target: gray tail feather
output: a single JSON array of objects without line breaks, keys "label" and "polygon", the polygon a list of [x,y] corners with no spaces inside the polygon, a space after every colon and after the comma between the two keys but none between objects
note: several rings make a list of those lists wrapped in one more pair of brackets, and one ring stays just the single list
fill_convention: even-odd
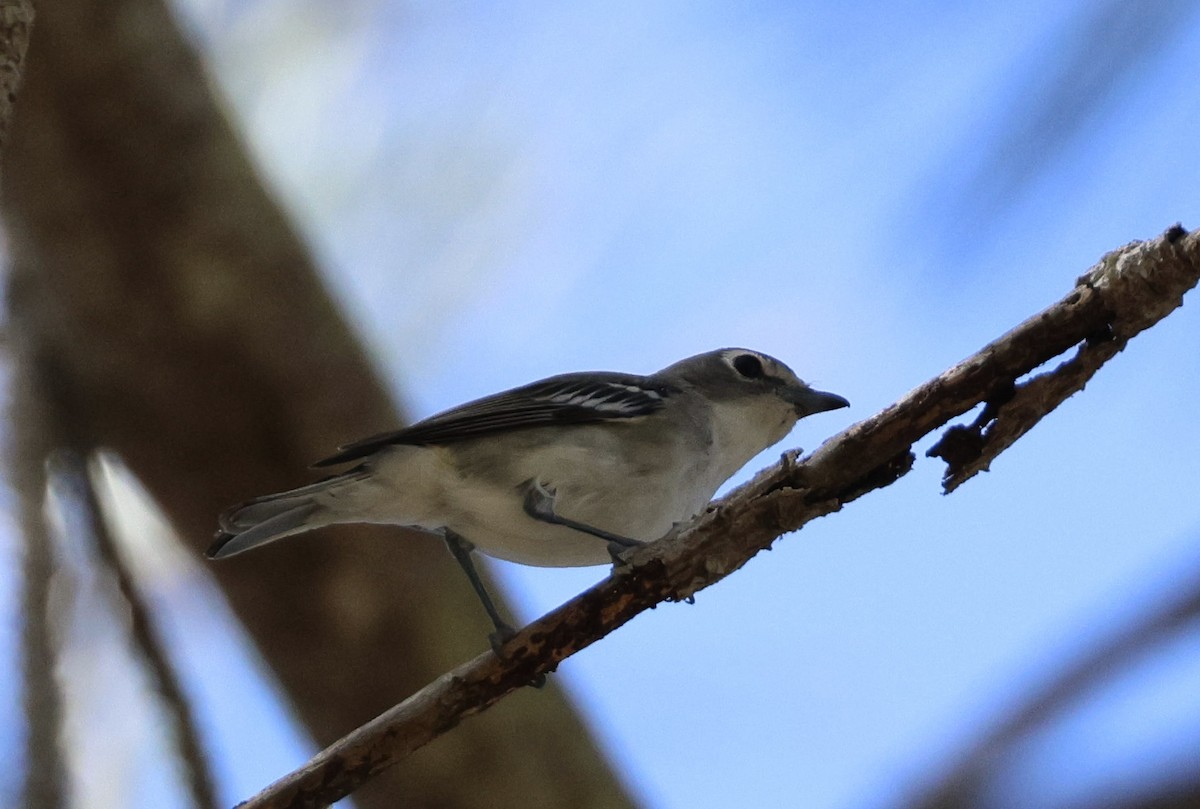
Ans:
[{"label": "gray tail feather", "polygon": [[225,558],[276,540],[328,524],[335,521],[319,500],[319,495],[326,491],[331,483],[339,481],[335,478],[290,491],[257,498],[234,507],[221,514],[215,541],[206,551],[206,556],[213,559]]}]

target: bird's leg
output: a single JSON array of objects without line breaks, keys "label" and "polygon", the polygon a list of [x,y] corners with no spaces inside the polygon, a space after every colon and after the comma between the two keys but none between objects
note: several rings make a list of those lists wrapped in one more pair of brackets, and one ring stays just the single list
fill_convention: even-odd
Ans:
[{"label": "bird's leg", "polygon": [[[489,635],[489,642],[494,653],[499,657],[503,657],[503,645],[516,634],[516,630],[501,618],[475,567],[471,556],[474,546],[470,541],[446,527],[443,532],[446,543],[452,554],[465,573],[493,623],[496,630]],[[537,689],[543,688],[546,682],[546,674],[538,674],[528,684]]]},{"label": "bird's leg", "polygon": [[570,528],[606,541],[609,553],[615,565],[625,564],[620,555],[628,549],[645,545],[642,541],[619,535],[559,515],[554,511],[555,493],[547,488],[537,479],[532,479],[525,484],[526,491],[524,502],[524,511],[533,519]]},{"label": "bird's leg", "polygon": [[472,587],[483,605],[494,625],[495,631],[488,637],[494,651],[499,655],[502,647],[516,632],[513,627],[503,620],[485,587],[474,565],[471,554],[475,546],[465,538],[449,529],[444,529],[444,537],[448,548],[468,578]]}]

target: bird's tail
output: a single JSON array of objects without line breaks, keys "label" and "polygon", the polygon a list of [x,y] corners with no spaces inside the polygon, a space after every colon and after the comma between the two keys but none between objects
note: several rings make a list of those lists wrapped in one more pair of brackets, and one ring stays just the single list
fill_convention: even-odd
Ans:
[{"label": "bird's tail", "polygon": [[253,499],[232,507],[218,517],[219,528],[214,543],[207,549],[206,554],[211,559],[225,558],[282,538],[341,521],[326,504],[330,500],[324,495],[343,484],[353,482],[356,476],[351,472],[296,489]]}]

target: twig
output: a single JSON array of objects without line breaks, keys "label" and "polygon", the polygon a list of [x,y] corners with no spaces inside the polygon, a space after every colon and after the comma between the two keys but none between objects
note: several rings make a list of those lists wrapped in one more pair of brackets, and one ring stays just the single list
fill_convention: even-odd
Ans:
[{"label": "twig", "polygon": [[[505,646],[503,658],[487,652],[453,670],[320,753],[314,759],[241,805],[247,809],[321,807],[340,799],[372,777],[472,715],[479,713],[659,602],[682,600],[728,575],[778,538],[870,491],[890,484],[911,469],[913,443],[979,404],[986,403],[987,421],[952,429],[946,480],[965,479],[968,468],[991,459],[1010,444],[997,437],[1021,434],[1073,390],[1132,337],[1181,305],[1183,294],[1200,280],[1200,240],[1177,225],[1155,240],[1130,244],[1105,256],[1066,297],[876,415],[841,432],[800,463],[789,457],[716,503],[675,536],[631,553],[626,567],[523,629]],[[1085,349],[1088,360],[1049,373],[1067,380],[1057,386],[1042,381],[1029,394],[1019,380],[1034,369],[1078,345],[1088,342],[1109,348]],[[1019,432],[1008,432],[1007,402],[1035,398],[1039,406],[1022,410]]]},{"label": "twig", "polygon": [[[1160,279],[1152,275],[1160,270],[1159,240],[1133,244],[1109,254],[1078,280],[1078,287],[1103,290],[1111,283],[1122,284],[1119,293],[1103,295],[1106,304],[1115,308],[1112,322],[1086,337],[1073,357],[1053,370],[1001,391],[1001,396],[989,400],[984,412],[971,426],[951,429],[927,454],[947,460],[948,468],[942,483],[947,494],[980,471],[987,471],[992,460],[1022,436],[1047,414],[1072,395],[1081,390],[1102,365],[1122,350],[1131,337],[1163,317],[1179,305],[1180,300],[1162,292]],[[1166,232],[1165,239],[1182,238],[1182,228]],[[1140,278],[1140,284],[1121,279]]]}]

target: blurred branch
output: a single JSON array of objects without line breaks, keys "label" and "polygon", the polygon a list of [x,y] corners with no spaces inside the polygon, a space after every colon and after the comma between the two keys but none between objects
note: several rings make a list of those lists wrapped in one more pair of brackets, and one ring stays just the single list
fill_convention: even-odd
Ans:
[{"label": "blurred branch", "polygon": [[[1154,241],[1133,243],[1110,253],[1079,280],[1067,296],[876,415],[841,432],[801,462],[792,454],[713,505],[676,536],[630,553],[627,564],[600,583],[524,628],[505,646],[503,658],[487,652],[458,667],[317,755],[311,762],[241,805],[247,809],[268,809],[324,806],[346,795],[384,769],[531,681],[644,611],[664,601],[681,601],[735,571],[778,538],[870,491],[892,483],[912,468],[912,444],[983,402],[988,417],[950,430],[938,446],[948,464],[946,479],[956,484],[972,475],[1084,382],[1093,371],[1123,348],[1128,340],[1181,305],[1183,294],[1200,280],[1200,238],[1176,226]],[[1078,345],[1074,359],[1027,383],[1020,380],[1034,369]],[[1020,405],[1010,417],[1008,406],[1012,401]],[[1065,380],[1053,385],[1044,378]]]},{"label": "blurred branch", "polygon": [[[25,426],[13,439],[9,466],[19,503],[19,518],[23,543],[21,586],[23,604],[21,634],[22,699],[26,726],[25,755],[23,763],[22,805],[31,809],[53,809],[64,805],[66,781],[61,749],[62,705],[54,674],[55,650],[50,603],[50,591],[54,568],[44,507],[46,487],[44,460],[50,442],[44,411],[40,404],[36,381],[18,369],[14,374],[10,412],[14,422]],[[34,16],[31,0],[0,0],[0,153],[5,152],[14,102],[21,79]]]},{"label": "blurred branch", "polygon": [[167,712],[174,720],[172,730],[192,804],[197,809],[216,809],[218,805],[211,764],[201,742],[196,714],[154,628],[150,610],[115,542],[96,492],[94,475],[88,471],[87,457],[95,458],[94,452],[84,453],[84,448],[76,446],[53,455],[52,474],[68,485],[75,498],[75,505],[83,510],[83,519],[102,561],[114,575],[119,595],[129,611],[131,639],[138,655],[147,666]]},{"label": "blurred branch", "polygon": [[1200,804],[1200,779],[1194,776],[1189,783],[1163,785],[1159,788],[1131,796],[1112,796],[1102,799],[1101,803],[1094,804],[1088,809],[1196,809]]},{"label": "blurred branch", "polygon": [[48,423],[51,419],[37,383],[20,357],[20,346],[9,345],[14,349],[14,372],[9,416],[14,428],[8,467],[19,502],[19,519],[23,551],[21,578],[22,598],[22,698],[26,733],[21,805],[30,809],[54,809],[66,805],[66,781],[62,747],[63,707],[55,673],[57,650],[50,596],[55,568],[45,507],[46,480],[45,459],[54,446]]},{"label": "blurred branch", "polygon": [[[1187,46],[1200,5],[1196,0],[1146,0],[1137,4],[1120,0],[1101,0],[1080,4],[1047,38],[1020,54],[1000,81],[981,88],[982,98],[977,123],[966,130],[933,176],[922,177],[914,190],[922,199],[921,209],[931,205],[953,211],[952,226],[941,235],[952,249],[977,252],[980,233],[989,229],[975,226],[1009,214],[1019,201],[1027,198],[1030,186],[1086,149],[1098,128],[1134,108],[1127,97],[1143,86],[1171,81],[1155,72],[1176,50]],[[1123,100],[1127,109],[1116,111]]]},{"label": "blurred branch", "polygon": [[[61,762],[50,758],[59,755],[58,735],[61,724],[61,700],[51,662],[37,647],[53,650],[47,599],[48,583],[54,564],[49,549],[44,501],[48,478],[68,483],[101,558],[115,577],[121,597],[129,610],[131,640],[156,683],[166,711],[174,718],[174,733],[192,802],[199,809],[214,809],[217,805],[210,767],[201,745],[195,717],[176,674],[154,632],[150,612],[110,534],[85,459],[95,454],[70,416],[74,408],[66,378],[55,366],[53,359],[36,349],[22,320],[33,314],[29,307],[14,315],[14,354],[17,382],[13,421],[19,449],[12,459],[22,503],[22,528],[26,546],[26,636],[26,704],[30,724],[28,806],[53,806],[61,802],[65,781]],[[9,292],[24,301],[28,289],[14,289]],[[35,791],[47,797],[36,798]]]},{"label": "blurred branch", "polygon": [[[970,748],[944,777],[920,795],[897,804],[908,809],[965,809],[988,804],[984,799],[989,773],[998,758],[1011,751],[1025,738],[1042,727],[1074,702],[1126,667],[1139,656],[1149,652],[1172,635],[1191,628],[1200,616],[1200,574],[1176,589],[1178,593],[1144,617],[1132,623],[1069,666]],[[1095,805],[1112,807],[1170,806],[1177,797],[1165,790],[1160,797],[1164,803],[1152,803],[1135,798],[1122,799],[1118,796]],[[1176,786],[1180,796],[1190,796],[1192,803],[1181,801],[1176,805],[1195,807],[1200,783]],[[1200,776],[1200,768],[1194,768],[1193,778]]]}]

